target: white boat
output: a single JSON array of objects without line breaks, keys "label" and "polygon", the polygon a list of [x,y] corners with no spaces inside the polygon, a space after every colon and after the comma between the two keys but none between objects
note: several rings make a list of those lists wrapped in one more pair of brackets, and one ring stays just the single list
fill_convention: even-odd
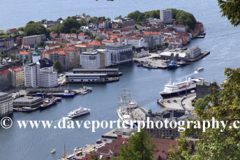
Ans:
[{"label": "white boat", "polygon": [[68,116],[69,118],[73,118],[86,114],[90,113],[90,109],[81,107],[79,107],[79,108],[73,111],[69,112]]},{"label": "white boat", "polygon": [[51,152],[52,154],[56,152],[56,150],[54,148]]},{"label": "white boat", "polygon": [[189,77],[187,80],[179,83],[171,83],[171,78],[169,82],[169,83],[165,85],[165,87],[163,91],[159,93],[163,98],[174,96],[177,96],[181,94],[186,93],[192,90],[195,90],[196,88],[196,84],[199,82],[203,82],[204,80],[203,78],[195,79]]},{"label": "white boat", "polygon": [[204,70],[204,68],[202,67],[200,68],[199,68],[195,71],[200,72]]},{"label": "white boat", "polygon": [[131,126],[131,121],[135,120],[134,119],[132,115],[132,111],[138,107],[138,103],[135,100],[130,97],[130,91],[129,94],[129,98],[127,101],[127,96],[126,89],[124,86],[123,91],[121,90],[120,102],[119,100],[120,105],[117,109],[117,112],[119,117],[122,122],[129,126]]}]

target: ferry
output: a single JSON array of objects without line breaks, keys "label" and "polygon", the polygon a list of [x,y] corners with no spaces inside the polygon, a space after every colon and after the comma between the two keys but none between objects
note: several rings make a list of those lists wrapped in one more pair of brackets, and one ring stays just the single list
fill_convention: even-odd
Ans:
[{"label": "ferry", "polygon": [[195,79],[189,77],[187,80],[179,83],[171,83],[171,78],[169,82],[169,83],[165,85],[165,87],[163,91],[159,93],[163,98],[175,96],[179,96],[178,95],[186,93],[196,89],[196,84],[199,82],[203,82],[204,80],[203,78]]},{"label": "ferry", "polygon": [[73,111],[69,112],[68,117],[69,118],[73,118],[86,114],[90,113],[90,109],[84,108],[83,107],[79,107],[79,108]]},{"label": "ferry", "polygon": [[171,62],[168,66],[169,69],[174,69],[179,67],[181,65],[176,65],[178,64],[174,61],[171,61]]},{"label": "ferry", "polygon": [[204,68],[202,67],[200,68],[199,68],[195,71],[200,72],[204,70]]},{"label": "ferry", "polygon": [[67,98],[74,97],[75,96],[74,92],[68,91],[70,90],[65,90],[64,93],[45,93],[39,92],[35,94],[40,97],[48,96],[52,96],[52,95],[56,97],[60,97]]}]

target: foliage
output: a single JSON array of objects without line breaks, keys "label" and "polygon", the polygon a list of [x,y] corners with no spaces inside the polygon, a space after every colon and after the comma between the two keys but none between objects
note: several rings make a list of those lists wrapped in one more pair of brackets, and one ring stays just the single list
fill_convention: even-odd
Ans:
[{"label": "foliage", "polygon": [[201,110],[205,109],[205,108],[210,101],[210,96],[209,95],[205,96],[202,100],[202,98],[199,98],[195,103],[195,109],[203,109]]},{"label": "foliage", "polygon": [[26,64],[26,59],[25,60],[24,58],[23,63]]},{"label": "foliage", "polygon": [[84,26],[88,23],[87,20],[86,20],[82,18],[79,23],[81,25],[79,26]]},{"label": "foliage", "polygon": [[28,22],[24,28],[24,34],[22,35],[26,36],[35,35],[46,34],[44,35],[48,36],[47,33],[48,33],[46,28],[39,22],[35,22],[31,21],[29,22]]},{"label": "foliage", "polygon": [[133,20],[140,22],[138,21],[143,21],[147,19],[148,18],[158,18],[159,20],[160,16],[160,10],[158,10],[148,11],[143,13],[137,10],[133,12],[132,12],[127,15],[128,19],[129,18],[135,19]]},{"label": "foliage", "polygon": [[106,20],[105,16],[101,17],[98,17],[98,20],[105,21]]},{"label": "foliage", "polygon": [[[208,104],[206,110],[199,109],[195,109],[195,114],[199,117],[199,121],[201,126],[203,125],[203,121],[207,121],[211,122],[205,126],[209,128],[204,131],[192,123],[190,129],[185,129],[187,130],[181,134],[185,136],[196,134],[200,141],[197,143],[195,148],[196,152],[194,155],[186,154],[185,155],[181,154],[183,156],[187,159],[197,159],[201,160],[208,159],[239,159],[240,155],[240,130],[234,126],[234,122],[238,126],[240,125],[234,121],[240,121],[240,88],[239,90],[240,84],[240,68],[234,69],[226,68],[223,74],[227,76],[225,83],[223,83],[224,90],[219,90],[216,82],[213,83],[214,87],[210,89],[211,93],[208,97],[211,103],[211,105]],[[221,122],[217,123],[213,121],[212,117],[219,121],[223,121],[226,125],[224,128]]]},{"label": "foliage", "polygon": [[158,44],[157,43],[157,48],[160,49],[162,48],[162,45]]},{"label": "foliage", "polygon": [[107,21],[111,21],[111,18],[107,17],[109,18],[106,18]]},{"label": "foliage", "polygon": [[100,37],[96,36],[95,39],[96,40],[101,41],[102,39]]},{"label": "foliage", "polygon": [[117,17],[115,17],[115,20],[120,19],[123,17],[121,15]]},{"label": "foliage", "polygon": [[156,144],[151,140],[149,135],[148,135],[142,128],[140,132],[137,132],[128,139],[129,146],[121,146],[120,151],[120,156],[116,159],[121,160],[149,160],[154,159],[154,153],[156,149]]},{"label": "foliage", "polygon": [[91,160],[98,160],[99,159],[97,155],[95,154],[91,154]]},{"label": "foliage", "polygon": [[70,33],[72,28],[74,28],[78,30],[80,26],[80,25],[77,20],[71,17],[69,17],[65,20],[64,20],[59,29],[60,33]]},{"label": "foliage", "polygon": [[171,160],[185,160],[184,154],[185,156],[186,154],[189,155],[191,154],[191,147],[188,147],[188,141],[186,139],[182,138],[183,139],[176,138],[177,144],[177,146],[175,146],[172,144],[171,143],[171,148],[168,152],[169,156],[168,154],[168,159]]},{"label": "foliage", "polygon": [[218,4],[221,10],[220,12],[222,12],[222,17],[227,17],[231,24],[235,26],[238,26],[240,23],[240,9],[239,11],[240,4],[240,0],[218,0]]},{"label": "foliage", "polygon": [[48,20],[44,19],[40,21],[42,22],[40,23],[43,23]]},{"label": "foliage", "polygon": [[164,43],[165,47],[168,47],[169,43],[166,42]]},{"label": "foliage", "polygon": [[62,68],[60,62],[61,61],[56,60],[58,61],[55,61],[53,66],[55,70],[55,71],[60,72]]},{"label": "foliage", "polygon": [[194,29],[195,27],[196,21],[195,17],[191,14],[187,12],[180,10],[178,10],[176,15],[176,19],[175,23],[178,24],[182,24],[186,26],[188,26],[191,28],[189,29]]},{"label": "foliage", "polygon": [[43,47],[45,43],[43,42],[45,41],[41,41],[40,46]]},{"label": "foliage", "polygon": [[165,139],[165,135],[161,135],[161,138]]},{"label": "foliage", "polygon": [[76,28],[72,28],[70,31],[70,33],[76,33],[77,31],[77,29]]},{"label": "foliage", "polygon": [[176,19],[176,17],[178,10],[174,8],[170,8],[166,10],[171,10],[172,12],[172,19]]},{"label": "foliage", "polygon": [[98,18],[96,17],[91,17],[89,21],[89,23],[95,23],[96,22]]},{"label": "foliage", "polygon": [[61,16],[60,18],[57,19],[57,21],[63,20]]},{"label": "foliage", "polygon": [[132,50],[135,50],[135,46],[132,46]]},{"label": "foliage", "polygon": [[172,136],[171,134],[170,137],[173,141],[174,137],[173,134]]}]

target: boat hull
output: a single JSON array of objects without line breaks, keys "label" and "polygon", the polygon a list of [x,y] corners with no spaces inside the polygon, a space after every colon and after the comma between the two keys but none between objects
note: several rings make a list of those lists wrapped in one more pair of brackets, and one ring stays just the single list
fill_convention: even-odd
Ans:
[{"label": "boat hull", "polygon": [[[53,94],[55,97],[59,97],[68,98],[72,98],[76,95],[72,94],[66,95],[62,94]],[[37,96],[41,97],[48,96],[46,97],[51,96],[52,96],[52,95],[52,94],[45,94],[37,93],[36,94]]]},{"label": "boat hull", "polygon": [[186,94],[186,91],[188,93],[193,90],[196,90],[196,87],[192,87],[194,88],[191,88],[184,90],[179,91],[170,93],[162,92],[160,92],[160,94],[163,98],[167,98],[181,95]]},{"label": "boat hull", "polygon": [[72,119],[83,115],[90,114],[90,111],[76,115],[72,116],[69,116],[67,117]]}]

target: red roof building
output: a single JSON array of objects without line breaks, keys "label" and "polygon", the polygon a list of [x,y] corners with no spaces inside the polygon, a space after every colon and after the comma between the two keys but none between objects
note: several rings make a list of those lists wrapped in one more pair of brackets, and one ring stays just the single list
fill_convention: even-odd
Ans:
[{"label": "red roof building", "polygon": [[23,55],[29,55],[30,52],[24,51],[22,51],[18,54]]},{"label": "red roof building", "polygon": [[11,73],[7,68],[6,70],[2,71],[0,71],[0,76],[1,76]]}]

